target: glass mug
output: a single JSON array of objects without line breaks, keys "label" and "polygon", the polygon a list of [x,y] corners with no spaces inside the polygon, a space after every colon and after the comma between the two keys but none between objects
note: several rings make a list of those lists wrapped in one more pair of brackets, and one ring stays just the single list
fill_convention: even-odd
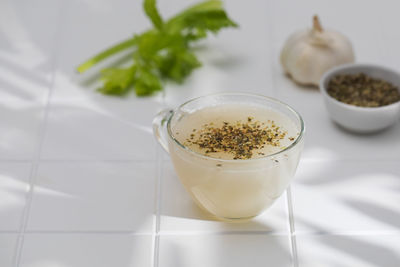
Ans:
[{"label": "glass mug", "polygon": [[[278,197],[285,191],[294,175],[298,164],[303,146],[305,129],[303,120],[297,112],[287,105],[277,100],[265,96],[242,93],[223,93],[199,97],[188,101],[174,110],[165,110],[160,112],[153,121],[153,132],[160,144],[171,156],[175,171],[184,186],[198,206],[222,220],[247,220],[258,215],[271,206]],[[265,107],[284,114],[295,124],[299,132],[297,137],[290,146],[276,153],[259,158],[234,160],[213,158],[196,152],[181,143],[174,137],[173,130],[183,117],[206,107],[223,105],[226,104],[245,104]]]}]

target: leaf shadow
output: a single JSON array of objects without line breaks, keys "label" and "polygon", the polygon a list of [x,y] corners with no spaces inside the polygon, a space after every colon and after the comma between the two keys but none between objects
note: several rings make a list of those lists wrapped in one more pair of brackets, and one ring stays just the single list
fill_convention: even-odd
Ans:
[{"label": "leaf shadow", "polygon": [[[376,165],[367,164],[359,165],[358,167],[348,168],[343,168],[343,161],[334,161],[329,164],[325,164],[321,169],[309,176],[303,177],[303,179],[296,182],[305,185],[313,186],[328,185],[332,185],[340,183],[344,183],[351,180],[358,179],[362,180],[364,175],[369,175],[377,172],[393,176],[398,178],[399,186],[400,184],[400,177],[399,173],[394,170],[387,168],[385,163],[381,163]],[[314,163],[317,164],[324,164],[323,163]],[[312,163],[308,163],[309,167]]]},{"label": "leaf shadow", "polygon": [[[328,248],[331,248],[342,253],[347,254],[352,257],[356,257],[362,261],[370,263],[374,266],[397,267],[400,260],[400,255],[393,250],[374,244],[362,240],[356,236],[340,235],[325,235],[319,235],[318,238],[320,240],[320,244]],[[304,224],[311,228],[315,229],[317,232],[324,233],[328,233],[326,230],[310,222],[311,221],[299,220]],[[302,256],[299,253],[300,261]]]},{"label": "leaf shadow", "polygon": [[360,212],[374,219],[385,223],[390,226],[394,226],[400,230],[400,213],[389,209],[381,205],[371,202],[358,200],[346,199],[344,202],[351,207]]}]

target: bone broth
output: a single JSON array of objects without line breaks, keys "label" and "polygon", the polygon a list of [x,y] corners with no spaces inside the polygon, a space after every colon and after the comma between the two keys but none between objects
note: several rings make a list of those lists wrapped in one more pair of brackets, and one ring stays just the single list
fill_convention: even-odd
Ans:
[{"label": "bone broth", "polygon": [[[206,107],[184,115],[171,128],[171,134],[182,146],[168,145],[179,178],[198,204],[215,215],[226,219],[235,218],[251,218],[270,206],[286,188],[296,169],[300,154],[301,146],[293,147],[281,153],[274,154],[290,146],[297,138],[300,130],[297,126],[289,117],[282,113],[265,107],[248,104],[225,104],[216,106]],[[187,149],[193,151],[188,154]]]}]

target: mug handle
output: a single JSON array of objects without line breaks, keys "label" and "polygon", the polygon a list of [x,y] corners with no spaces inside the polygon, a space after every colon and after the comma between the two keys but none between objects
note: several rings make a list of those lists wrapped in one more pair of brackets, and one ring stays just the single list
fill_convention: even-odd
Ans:
[{"label": "mug handle", "polygon": [[173,113],[173,109],[164,109],[157,114],[153,120],[152,124],[153,128],[153,133],[156,139],[166,152],[169,153],[167,138],[166,133],[167,135],[167,128],[166,130],[168,120],[169,120]]}]

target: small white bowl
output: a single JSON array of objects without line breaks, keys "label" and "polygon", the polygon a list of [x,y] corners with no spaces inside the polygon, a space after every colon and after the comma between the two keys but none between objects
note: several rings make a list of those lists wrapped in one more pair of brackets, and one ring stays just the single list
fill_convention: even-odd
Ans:
[{"label": "small white bowl", "polygon": [[351,74],[364,73],[369,76],[390,82],[400,90],[400,74],[387,68],[379,66],[366,64],[346,64],[334,68],[326,72],[320,80],[320,90],[323,96],[326,107],[332,119],[341,126],[351,131],[361,133],[368,133],[381,130],[390,126],[399,120],[400,116],[400,101],[386,106],[378,107],[360,107],[347,104],[339,101],[330,96],[327,91],[327,86],[331,78],[339,74]]}]

